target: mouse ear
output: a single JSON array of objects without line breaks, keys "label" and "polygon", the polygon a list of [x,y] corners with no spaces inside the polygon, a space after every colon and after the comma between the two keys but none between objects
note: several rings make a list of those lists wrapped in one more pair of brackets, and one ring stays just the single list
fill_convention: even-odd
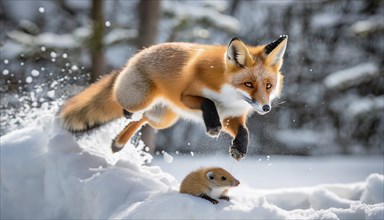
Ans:
[{"label": "mouse ear", "polygon": [[214,172],[212,171],[208,171],[210,172],[207,172],[206,176],[209,180],[213,180],[214,178]]}]

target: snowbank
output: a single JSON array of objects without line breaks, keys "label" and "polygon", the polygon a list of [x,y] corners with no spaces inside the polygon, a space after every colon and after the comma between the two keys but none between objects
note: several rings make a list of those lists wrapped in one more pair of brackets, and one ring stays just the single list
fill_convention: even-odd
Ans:
[{"label": "snowbank", "polygon": [[[150,160],[149,155],[140,156],[141,152],[132,145],[127,145],[125,149],[115,155],[102,149],[107,149],[108,138],[110,127],[91,134],[85,139],[78,141],[69,133],[60,129],[56,124],[52,116],[47,115],[26,128],[11,132],[1,137],[1,218],[75,219],[104,219],[108,218],[119,219],[142,219],[146,218],[185,219],[207,218],[224,219],[333,219],[382,219],[384,212],[384,194],[383,190],[384,178],[382,174],[370,174],[364,182],[349,184],[323,185],[303,188],[262,190],[249,187],[245,181],[231,193],[233,199],[229,202],[224,201],[216,205],[199,198],[177,193],[180,181],[169,174],[164,172],[157,166],[143,166],[144,160]],[[178,167],[187,173],[191,167]]]}]

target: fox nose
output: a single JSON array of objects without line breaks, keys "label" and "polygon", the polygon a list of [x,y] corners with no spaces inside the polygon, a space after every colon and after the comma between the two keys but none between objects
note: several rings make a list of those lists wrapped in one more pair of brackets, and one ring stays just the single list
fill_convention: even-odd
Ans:
[{"label": "fox nose", "polygon": [[270,105],[264,105],[262,108],[263,111],[265,112],[269,112],[270,110]]}]

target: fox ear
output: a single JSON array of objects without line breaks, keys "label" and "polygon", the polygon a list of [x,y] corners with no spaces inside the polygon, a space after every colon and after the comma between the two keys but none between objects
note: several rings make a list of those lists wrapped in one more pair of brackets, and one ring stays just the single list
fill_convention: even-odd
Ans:
[{"label": "fox ear", "polygon": [[242,67],[246,66],[247,62],[251,57],[251,55],[248,50],[248,49],[244,43],[240,40],[238,38],[234,37],[230,42],[228,46],[226,54],[227,60],[229,62],[240,67]]},{"label": "fox ear", "polygon": [[275,66],[279,71],[282,65],[283,59],[283,58],[286,48],[288,39],[288,35],[281,35],[279,38],[272,42],[268,44],[264,47],[264,52],[266,56],[265,60],[267,64],[271,66]]}]

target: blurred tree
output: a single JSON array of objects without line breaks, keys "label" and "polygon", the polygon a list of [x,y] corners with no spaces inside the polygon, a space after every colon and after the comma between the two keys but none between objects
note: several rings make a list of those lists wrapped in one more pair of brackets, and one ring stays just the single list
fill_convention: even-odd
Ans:
[{"label": "blurred tree", "polygon": [[[384,0],[362,1],[307,1],[302,3],[287,0],[283,5],[278,1],[243,1],[239,0],[217,1],[161,1],[162,27],[158,34],[156,28],[159,21],[160,2],[148,1],[85,1],[59,0],[54,3],[47,1],[0,1],[0,50],[1,69],[0,92],[8,97],[1,100],[0,114],[11,107],[25,115],[33,107],[39,107],[47,102],[72,96],[86,86],[90,80],[89,72],[104,73],[99,67],[92,68],[88,61],[91,57],[91,38],[92,32],[89,28],[89,20],[99,21],[100,27],[95,25],[94,38],[100,47],[94,50],[94,65],[104,64],[95,58],[108,51],[111,60],[124,56],[131,57],[133,43],[139,50],[158,41],[183,41],[225,45],[232,36],[237,36],[250,45],[267,43],[281,34],[288,34],[290,38],[282,71],[286,77],[283,95],[273,113],[263,116],[254,115],[249,121],[251,147],[249,153],[282,154],[322,154],[339,153],[384,152],[384,113],[383,109],[384,81],[384,61],[383,26]],[[216,152],[220,149],[227,154],[229,142],[226,138],[213,139],[205,135],[200,125],[190,124],[182,120],[172,128],[160,131],[156,137],[156,147],[172,152]],[[360,75],[364,80],[353,80],[353,86],[341,89],[325,87],[324,80],[330,75],[337,76],[339,71],[352,73],[346,76]],[[105,17],[113,21],[113,25],[104,36],[104,46],[102,40],[103,25],[103,6]],[[367,75],[357,67],[375,66],[376,70]],[[55,96],[48,96],[47,92],[55,90]],[[37,76],[31,74],[32,70],[40,72]],[[83,19],[92,13],[92,19]],[[32,10],[19,10],[28,6]],[[18,124],[10,119],[8,124]],[[122,66],[118,61],[113,67]],[[26,84],[26,78],[34,80]],[[148,146],[151,141],[144,137]],[[137,11],[137,15],[126,11]],[[40,6],[44,9],[44,13],[40,12]],[[94,75],[93,81],[100,76]],[[138,30],[132,28],[137,24]],[[139,12],[141,17],[138,25]],[[100,38],[95,38],[97,32]],[[16,110],[10,113],[16,115]]]},{"label": "blurred tree", "polygon": [[230,4],[230,8],[229,6],[228,11],[229,15],[235,16],[234,15],[240,3],[240,0],[232,0]]},{"label": "blurred tree", "polygon": [[91,82],[94,82],[104,73],[105,65],[103,49],[104,22],[103,7],[103,0],[92,0],[91,16],[92,22],[92,35],[89,43],[90,43],[91,60],[92,64],[91,69]]},{"label": "blurred tree", "polygon": [[[138,5],[139,19],[139,25],[138,30],[139,32],[137,40],[137,47],[140,51],[144,47],[148,47],[155,43],[156,38],[158,30],[158,23],[160,16],[160,6],[161,0],[141,0]],[[145,126],[141,129],[142,135],[142,139],[147,146],[149,147],[151,152],[153,152],[155,147],[155,133],[154,129],[149,126]]]},{"label": "blurred tree", "polygon": [[147,47],[155,43],[156,37],[157,37],[158,27],[158,23],[160,16],[160,2],[162,1],[156,0],[141,0],[139,3],[138,7],[139,15],[139,25],[138,30],[139,32],[137,40],[137,47],[140,51],[143,47]]},{"label": "blurred tree", "polygon": [[66,12],[72,16],[75,16],[76,15],[76,11],[68,5],[68,4],[67,0],[58,0],[56,3]]}]

